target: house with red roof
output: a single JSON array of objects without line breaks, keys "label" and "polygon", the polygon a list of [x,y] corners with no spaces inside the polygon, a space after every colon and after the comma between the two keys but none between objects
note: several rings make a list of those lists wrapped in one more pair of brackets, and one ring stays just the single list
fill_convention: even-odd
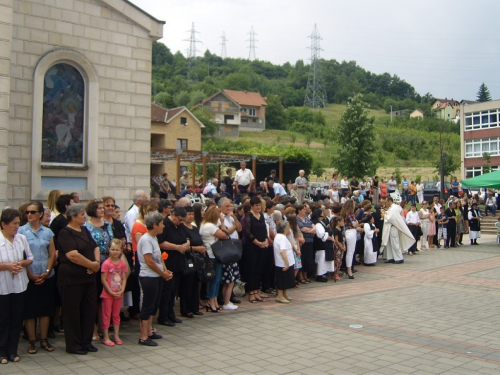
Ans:
[{"label": "house with red roof", "polygon": [[213,121],[220,124],[220,129],[214,136],[227,137],[239,137],[239,131],[261,131],[265,130],[265,108],[267,103],[259,93],[254,92],[230,90],[222,90],[205,99],[194,108],[202,106],[213,114]]},{"label": "house with red roof", "polygon": [[[164,108],[155,103],[151,103],[151,147],[156,148],[163,148],[179,150],[201,151],[201,131],[205,126],[196,117],[191,111],[184,106],[170,109]],[[152,164],[151,174],[158,175],[164,172],[168,173],[170,179],[176,179],[175,163],[164,163],[160,164]],[[188,163],[183,163],[180,167],[179,176],[187,169]]]}]

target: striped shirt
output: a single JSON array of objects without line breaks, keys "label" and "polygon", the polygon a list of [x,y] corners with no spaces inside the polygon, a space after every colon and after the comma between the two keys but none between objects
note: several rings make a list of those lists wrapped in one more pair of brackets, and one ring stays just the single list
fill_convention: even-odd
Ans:
[{"label": "striped shirt", "polygon": [[[33,260],[33,256],[30,249],[29,245],[25,236],[21,234],[16,234],[12,243],[5,238],[2,232],[0,232],[0,263],[20,262],[24,260],[26,255],[26,259]],[[28,278],[25,266],[19,274],[13,274],[8,270],[0,271],[0,295],[5,295],[24,292],[27,288],[28,282]]]}]

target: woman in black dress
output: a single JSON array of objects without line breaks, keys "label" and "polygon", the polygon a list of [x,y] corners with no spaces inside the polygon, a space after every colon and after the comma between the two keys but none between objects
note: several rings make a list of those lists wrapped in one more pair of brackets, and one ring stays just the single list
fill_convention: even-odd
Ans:
[{"label": "woman in black dress", "polygon": [[245,235],[245,249],[246,255],[245,263],[247,279],[246,289],[249,294],[249,300],[251,303],[264,302],[264,300],[261,296],[260,291],[260,281],[262,277],[264,263],[267,255],[268,239],[267,229],[264,217],[261,213],[261,200],[257,197],[252,197],[250,201],[251,210],[246,214],[244,227]]},{"label": "woman in black dress", "polygon": [[63,317],[65,325],[66,352],[74,354],[85,354],[98,351],[92,344],[92,337],[97,309],[96,288],[96,274],[100,269],[100,253],[99,248],[88,230],[84,225],[86,221],[85,205],[81,204],[69,206],[65,214],[68,220],[68,226],[60,231],[58,239],[59,261],[60,262],[58,280],[58,286],[63,306]]},{"label": "woman in black dress", "polygon": [[315,272],[314,252],[313,247],[313,242],[316,232],[315,225],[311,221],[307,215],[307,208],[303,205],[297,205],[296,208],[298,226],[303,235],[305,242],[301,248],[301,253],[302,267],[299,273],[299,279],[302,284],[309,283],[311,282],[310,278]]},{"label": "woman in black dress", "polygon": [[[185,272],[181,277],[179,285],[180,307],[181,316],[188,318],[192,318],[196,315],[203,315],[203,313],[199,311],[199,283],[196,271],[192,272]],[[206,250],[198,228],[193,225],[194,219],[194,211],[193,207],[185,207],[186,212],[187,214],[184,223],[187,235],[190,242],[190,249],[184,253],[187,259],[192,258],[193,252],[204,254]]]}]

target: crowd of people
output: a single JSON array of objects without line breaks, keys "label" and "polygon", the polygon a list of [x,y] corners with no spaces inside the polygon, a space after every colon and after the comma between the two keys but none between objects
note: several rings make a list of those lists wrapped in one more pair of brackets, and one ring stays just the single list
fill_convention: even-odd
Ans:
[{"label": "crowd of people", "polygon": [[[468,233],[472,245],[476,245],[481,233],[480,197],[452,196],[445,203],[436,196],[431,203],[421,199],[421,208],[417,211],[416,198],[419,193],[408,184],[409,204],[405,199],[398,205],[390,195],[391,181],[374,176],[369,185],[333,175],[326,193],[308,197],[308,182],[303,170],[293,183],[281,185],[274,170],[258,185],[243,161],[233,179],[231,168],[223,179],[215,178],[209,181],[211,198],[203,204],[196,201],[191,193],[173,198],[168,178],[159,181],[164,194],[161,198],[149,197],[143,190],[136,191],[122,221],[120,211],[113,197],[108,196],[81,204],[77,193],[50,192],[46,207],[39,201],[29,202],[18,208],[8,207],[1,213],[0,258],[0,307],[3,317],[0,321],[0,363],[18,362],[19,333],[23,328],[29,354],[35,354],[39,348],[51,353],[55,348],[49,341],[57,332],[64,333],[67,353],[82,355],[99,350],[94,344],[97,340],[110,347],[123,344],[120,334],[120,322],[136,318],[139,322],[138,345],[155,346],[162,337],[155,325],[174,326],[183,322],[176,313],[189,320],[204,314],[238,309],[241,296],[234,293],[235,285],[243,288],[250,304],[262,303],[272,298],[278,303],[289,304],[292,300],[291,290],[313,282],[339,281],[354,278],[361,265],[374,267],[381,256],[387,263],[404,264],[404,255],[413,256],[421,251],[462,246],[463,234]],[[240,239],[243,247],[242,257],[238,262],[223,264],[217,262],[212,245],[227,238]],[[205,283],[196,268],[210,267],[216,275]],[[180,181],[183,191],[192,189],[186,176]],[[176,309],[176,295],[180,303]]]}]

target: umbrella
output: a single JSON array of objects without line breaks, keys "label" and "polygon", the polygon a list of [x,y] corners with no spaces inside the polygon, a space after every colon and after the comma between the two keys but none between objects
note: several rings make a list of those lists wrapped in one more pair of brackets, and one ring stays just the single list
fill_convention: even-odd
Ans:
[{"label": "umbrella", "polygon": [[484,174],[473,178],[467,179],[462,181],[462,186],[465,187],[487,188],[500,189],[500,170],[498,170],[493,172]]}]

